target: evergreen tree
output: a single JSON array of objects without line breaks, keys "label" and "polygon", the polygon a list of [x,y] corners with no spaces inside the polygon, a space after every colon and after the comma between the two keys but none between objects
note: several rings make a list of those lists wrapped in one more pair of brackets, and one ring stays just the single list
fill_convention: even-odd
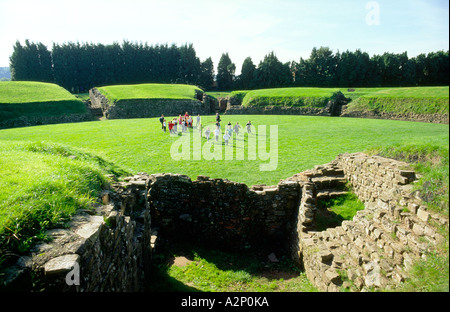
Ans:
[{"label": "evergreen tree", "polygon": [[339,55],[338,59],[337,78],[338,86],[343,87],[362,87],[367,86],[368,81],[367,81],[370,68],[370,59],[369,55],[358,50],[354,52],[350,52],[348,50]]},{"label": "evergreen tree", "polygon": [[296,64],[295,69],[294,75],[295,77],[295,81],[294,85],[300,87],[309,86],[310,78],[310,68],[309,61],[302,58],[300,58],[299,62]]},{"label": "evergreen tree", "polygon": [[318,49],[314,47],[308,60],[310,73],[311,77],[310,85],[318,87],[331,87],[337,85],[337,73],[338,59],[328,47],[321,47]]},{"label": "evergreen tree", "polygon": [[449,51],[446,52],[442,51],[437,52],[432,52],[428,53],[427,58],[425,70],[426,76],[426,81],[427,85],[449,85]]},{"label": "evergreen tree", "polygon": [[232,62],[228,54],[229,53],[223,53],[219,61],[217,72],[217,81],[218,89],[221,90],[231,90],[233,86],[235,70],[236,68],[235,64],[233,63]]},{"label": "evergreen tree", "polygon": [[256,67],[253,62],[251,58],[252,57],[247,57],[244,61],[242,65],[240,77],[240,89],[249,90],[254,88],[255,86],[254,78],[255,78]]},{"label": "evergreen tree", "polygon": [[214,79],[214,67],[212,59],[210,57],[205,60],[205,61],[201,63],[201,71],[199,81],[199,86],[205,90],[211,90],[213,89]]},{"label": "evergreen tree", "polygon": [[10,62],[11,80],[16,81],[27,80],[25,79],[29,77],[27,75],[26,60],[26,55],[24,47],[22,47],[21,43],[18,41],[16,41],[12,55],[10,57]]},{"label": "evergreen tree", "polygon": [[284,64],[279,61],[274,52],[271,52],[265,56],[258,66],[256,70],[256,77],[255,81],[258,88],[271,88],[288,86],[292,81],[289,63]]},{"label": "evergreen tree", "polygon": [[46,46],[41,43],[35,43],[25,40],[25,44],[23,47],[17,40],[13,52],[10,58],[10,66],[13,80],[49,82],[53,82],[53,76],[51,55]]},{"label": "evergreen tree", "polygon": [[383,79],[382,85],[388,87],[394,87],[401,86],[403,79],[403,71],[406,66],[408,60],[407,53],[405,52],[401,54],[397,54],[385,52],[382,56],[384,64]]},{"label": "evergreen tree", "polygon": [[201,64],[199,59],[196,55],[195,48],[194,50],[193,44],[186,44],[179,48],[180,55],[179,60],[179,69],[177,83],[191,84],[193,85],[198,84],[200,76],[201,70]]}]

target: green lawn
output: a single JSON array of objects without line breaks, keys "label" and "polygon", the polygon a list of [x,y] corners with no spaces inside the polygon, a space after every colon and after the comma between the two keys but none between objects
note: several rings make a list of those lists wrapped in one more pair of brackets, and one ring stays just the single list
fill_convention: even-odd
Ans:
[{"label": "green lawn", "polygon": [[[239,123],[243,128],[250,119],[255,127],[266,124],[268,137],[270,124],[278,126],[278,165],[275,171],[260,172],[259,165],[269,161],[248,160],[246,153],[244,160],[221,160],[215,161],[195,160],[192,153],[189,161],[178,161],[170,158],[170,147],[178,138],[162,133],[158,118],[148,119],[113,120],[101,122],[89,122],[70,124],[49,125],[17,129],[0,130],[0,140],[12,141],[53,142],[83,149],[110,161],[131,173],[142,172],[154,173],[167,172],[187,174],[195,179],[197,175],[206,175],[215,178],[225,178],[250,185],[263,183],[268,184],[276,184],[282,179],[317,165],[329,162],[340,153],[362,151],[373,146],[382,146],[396,144],[429,144],[443,147],[448,146],[448,125],[382,120],[296,116],[229,116],[223,115],[222,125]],[[214,116],[203,116],[202,123],[204,128],[209,125],[213,131]],[[207,148],[206,140],[202,139],[202,147]],[[247,133],[244,138],[248,142]],[[241,134],[246,132],[241,128]]]},{"label": "green lawn", "polygon": [[197,87],[191,85],[173,84],[140,84],[136,85],[117,85],[101,87],[97,89],[109,99],[112,103],[120,100],[135,99],[195,99],[196,91],[203,91]]}]

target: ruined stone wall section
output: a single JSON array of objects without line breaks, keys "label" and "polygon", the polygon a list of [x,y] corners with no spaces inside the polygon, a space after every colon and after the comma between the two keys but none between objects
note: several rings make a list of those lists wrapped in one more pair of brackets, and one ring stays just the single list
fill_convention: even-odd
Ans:
[{"label": "ruined stone wall section", "polygon": [[166,239],[187,239],[201,243],[224,246],[230,248],[243,248],[257,245],[264,241],[268,244],[286,244],[296,224],[295,219],[301,195],[300,189],[297,183],[288,181],[282,182],[275,186],[255,186],[251,188],[244,184],[229,181],[225,179],[212,179],[201,175],[194,181],[185,175],[166,174],[150,175],[148,198],[152,214],[152,226],[158,229],[159,238]]},{"label": "ruined stone wall section", "polygon": [[407,272],[414,262],[422,258],[444,239],[437,231],[436,226],[444,226],[448,228],[448,219],[428,211],[426,206],[413,193],[413,183],[418,178],[406,163],[361,153],[339,155],[336,160],[324,166],[319,167],[318,172],[325,168],[341,168],[347,181],[351,184],[353,191],[365,205],[365,209],[357,212],[352,221],[344,221],[341,226],[321,232],[309,231],[299,232],[299,240],[303,265],[308,277],[314,285],[323,291],[338,291],[344,288],[356,291],[367,289],[388,288],[398,284],[407,278]]}]

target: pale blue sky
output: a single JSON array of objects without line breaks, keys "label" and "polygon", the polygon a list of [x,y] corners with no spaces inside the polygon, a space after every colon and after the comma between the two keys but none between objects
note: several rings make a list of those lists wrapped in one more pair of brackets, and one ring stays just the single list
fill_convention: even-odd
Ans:
[{"label": "pale blue sky", "polygon": [[[250,55],[256,65],[269,51],[274,51],[280,60],[284,62],[308,58],[313,47],[327,46],[335,52],[360,49],[372,55],[387,52],[399,53],[406,51],[410,57],[423,53],[449,49],[449,4],[447,0],[382,0],[376,1],[354,0],[318,0],[314,1],[292,0],[162,0],[81,0],[73,1],[51,0],[0,0],[0,66],[8,66],[14,43],[17,39],[23,43],[25,39],[46,44],[50,49],[53,42],[60,43],[72,41],[100,43],[106,44],[126,40],[146,42],[150,44],[173,43],[178,44],[193,43],[198,56],[202,61],[211,56],[216,67],[222,53],[228,52],[239,73],[244,59]],[[380,21],[372,26],[374,20]]]}]

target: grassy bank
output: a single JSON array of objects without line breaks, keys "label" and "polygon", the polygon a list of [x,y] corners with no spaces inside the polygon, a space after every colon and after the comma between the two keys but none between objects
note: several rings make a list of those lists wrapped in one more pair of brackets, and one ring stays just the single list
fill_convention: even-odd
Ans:
[{"label": "grassy bank", "polygon": [[[8,142],[0,141],[0,199],[0,249],[2,253],[7,250],[13,253],[24,253],[37,241],[45,239],[45,231],[51,228],[62,224],[79,209],[90,209],[106,181],[105,174],[114,174],[119,175],[125,173],[113,165],[94,155],[75,148],[52,143],[30,142]],[[0,259],[0,264],[6,258]]]},{"label": "grassy bank", "polygon": [[348,111],[375,111],[402,114],[408,113],[423,114],[449,114],[449,87],[412,87],[410,88],[379,88],[355,89],[355,92],[343,92],[345,96],[353,99],[348,106]]},{"label": "grassy bank", "polygon": [[317,88],[285,88],[254,90],[250,91],[246,90],[232,91],[230,96],[241,102],[243,106],[268,106],[275,105],[291,107],[296,107],[300,106],[309,107],[325,107],[329,100],[335,99],[339,91],[349,100],[348,111],[375,111],[402,114],[408,113],[423,114],[448,114],[449,110],[449,87],[406,87],[404,88],[363,88],[347,89]]},{"label": "grassy bank", "polygon": [[37,82],[23,82],[10,81],[6,82],[0,82],[0,122],[12,119],[40,116],[44,117],[77,114],[85,114],[87,111],[84,103],[66,90],[54,84]]},{"label": "grassy bank", "polygon": [[196,99],[196,91],[203,91],[197,87],[191,85],[173,84],[139,84],[137,85],[118,85],[101,87],[97,89],[112,103],[122,100],[135,99]]},{"label": "grassy bank", "polygon": [[240,99],[242,99],[242,106],[264,106],[268,105],[279,106],[302,107],[325,107],[330,100],[334,99],[339,91],[338,89],[324,88],[278,88],[274,89],[269,89],[246,91],[234,91],[231,95]]}]

